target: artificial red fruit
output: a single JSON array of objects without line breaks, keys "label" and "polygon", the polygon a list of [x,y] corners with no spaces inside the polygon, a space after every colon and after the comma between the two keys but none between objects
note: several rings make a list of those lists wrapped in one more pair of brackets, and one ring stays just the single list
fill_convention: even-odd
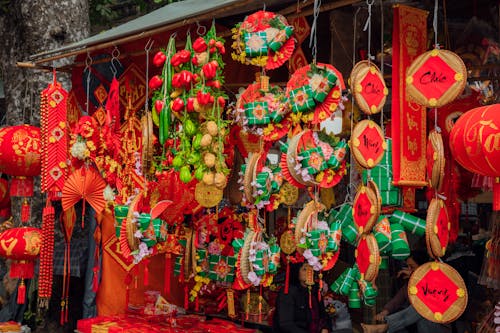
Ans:
[{"label": "artificial red fruit", "polygon": [[172,56],[171,63],[174,67],[176,67],[180,65],[188,62],[191,58],[191,52],[187,50],[181,50]]},{"label": "artificial red fruit", "polygon": [[191,58],[193,59],[191,60],[193,65],[197,66],[199,65],[198,61],[198,57],[194,56],[196,57]]},{"label": "artificial red fruit", "polygon": [[200,105],[207,105],[210,101],[210,97],[212,97],[209,93],[201,92],[203,91],[198,91],[197,96],[197,100]]},{"label": "artificial red fruit", "polygon": [[149,82],[149,88],[153,90],[157,89],[161,87],[163,83],[163,79],[158,75],[156,75],[152,77]]},{"label": "artificial red fruit", "polygon": [[219,50],[223,45],[223,43],[221,41],[217,41],[215,44],[215,45]]},{"label": "artificial red fruit", "polygon": [[219,96],[218,99],[218,105],[222,108],[226,107],[225,106],[226,101],[225,100],[222,96]]},{"label": "artificial red fruit", "polygon": [[189,89],[194,77],[192,73],[186,70],[184,70],[180,72],[175,74],[172,78],[172,86],[175,88],[182,88]]},{"label": "artificial red fruit", "polygon": [[160,51],[156,53],[153,59],[153,63],[156,67],[160,67],[163,66],[166,60],[166,55],[161,51]]},{"label": "artificial red fruit", "polygon": [[192,97],[189,97],[187,100],[187,112],[192,112],[196,111],[194,109],[194,100],[196,100]]},{"label": "artificial red fruit", "polygon": [[219,50],[219,52],[223,55],[226,53],[225,46],[222,46]]},{"label": "artificial red fruit", "polygon": [[202,72],[201,72],[203,76],[206,80],[210,80],[214,78],[215,78],[217,70],[218,65],[216,61],[214,65],[214,61],[213,61],[203,65],[202,70]]},{"label": "artificial red fruit", "polygon": [[184,100],[183,102],[182,98],[179,97],[175,99],[172,104],[172,111],[177,112],[181,112],[184,107]]},{"label": "artificial red fruit", "polygon": [[215,100],[213,96],[210,96],[209,100],[211,104],[213,104]]},{"label": "artificial red fruit", "polygon": [[210,39],[209,44],[210,47],[213,47],[215,45],[216,41],[214,39]]},{"label": "artificial red fruit", "polygon": [[221,87],[220,81],[218,80],[213,80],[211,81],[207,81],[205,84],[205,85],[216,89],[220,89]]},{"label": "artificial red fruit", "polygon": [[210,53],[215,53],[217,49],[215,47],[211,47],[210,49]]},{"label": "artificial red fruit", "polygon": [[207,45],[205,41],[202,37],[198,37],[194,42],[192,47],[195,52],[200,53],[206,51],[207,47]]},{"label": "artificial red fruit", "polygon": [[164,106],[164,102],[161,100],[156,100],[154,104],[155,109],[158,114],[162,111]]}]

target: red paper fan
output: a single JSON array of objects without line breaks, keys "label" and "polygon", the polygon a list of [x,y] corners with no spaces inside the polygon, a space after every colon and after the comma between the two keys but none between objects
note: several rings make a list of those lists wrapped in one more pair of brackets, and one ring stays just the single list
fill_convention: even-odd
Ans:
[{"label": "red paper fan", "polygon": [[82,199],[90,204],[98,215],[104,209],[106,202],[103,196],[103,192],[106,186],[105,182],[97,171],[91,168],[82,167],[82,168],[76,170],[69,176],[64,185],[62,193],[62,206],[65,211],[76,204],[80,200]]},{"label": "red paper fan", "polygon": [[282,170],[282,173],[285,179],[292,185],[298,188],[305,188],[305,185],[302,184],[297,181],[291,174],[288,168],[287,158],[287,154],[283,153],[281,155],[280,166]]},{"label": "red paper fan", "polygon": [[266,11],[259,11],[247,16],[245,20],[242,24],[242,27],[249,31],[255,32],[264,30],[270,27],[269,21],[277,15],[275,13]]},{"label": "red paper fan", "polygon": [[290,37],[283,45],[280,49],[276,52],[269,51],[267,63],[265,67],[268,70],[274,69],[279,67],[285,63],[291,57],[294,52],[295,48],[295,39]]},{"label": "red paper fan", "polygon": [[160,216],[166,209],[172,205],[173,201],[167,200],[161,200],[163,201],[159,201],[154,207],[153,206],[150,213],[151,217],[151,220],[153,220]]},{"label": "red paper fan", "polygon": [[285,118],[283,121],[277,124],[274,124],[274,130],[266,134],[265,132],[262,136],[263,141],[276,141],[282,138],[283,137],[290,131],[292,124],[291,120],[289,118]]}]

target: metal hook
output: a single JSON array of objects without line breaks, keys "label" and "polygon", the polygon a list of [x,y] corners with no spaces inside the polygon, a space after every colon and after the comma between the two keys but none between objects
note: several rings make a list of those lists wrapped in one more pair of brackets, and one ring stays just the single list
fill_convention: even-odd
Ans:
[{"label": "metal hook", "polygon": [[91,56],[90,57],[90,53],[87,53],[87,56],[85,62],[85,69],[88,69],[92,64],[93,60]]},{"label": "metal hook", "polygon": [[150,38],[146,44],[145,45],[144,51],[145,50],[147,52],[149,52],[151,49],[154,43],[154,40]]},{"label": "metal hook", "polygon": [[199,36],[204,36],[206,33],[206,27],[201,25],[199,22],[200,21],[196,21],[197,28],[196,32],[198,35]]},{"label": "metal hook", "polygon": [[115,64],[115,60],[117,62],[120,67],[122,67],[122,65],[120,61],[119,60],[120,52],[116,45],[111,54],[112,57],[110,61],[110,67],[114,77],[116,78],[116,74],[118,73],[118,69]]}]

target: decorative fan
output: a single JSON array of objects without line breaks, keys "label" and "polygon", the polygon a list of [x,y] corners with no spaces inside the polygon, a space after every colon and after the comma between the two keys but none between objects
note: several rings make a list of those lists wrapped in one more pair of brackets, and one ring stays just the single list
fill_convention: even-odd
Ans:
[{"label": "decorative fan", "polygon": [[92,168],[88,168],[84,166],[76,170],[69,176],[64,185],[62,193],[62,206],[64,211],[75,205],[78,201],[82,199],[91,205],[98,215],[104,208],[106,204],[103,194],[106,184],[102,178],[96,170]]}]

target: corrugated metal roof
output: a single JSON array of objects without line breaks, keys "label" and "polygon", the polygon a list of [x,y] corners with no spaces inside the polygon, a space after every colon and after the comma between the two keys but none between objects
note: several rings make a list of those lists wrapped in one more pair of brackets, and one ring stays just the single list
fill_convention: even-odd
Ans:
[{"label": "corrugated metal roof", "polygon": [[71,44],[49,51],[40,53],[30,56],[31,60],[47,57],[51,55],[79,49],[120,39],[121,38],[145,32],[173,23],[204,14],[240,3],[242,5],[248,4],[251,0],[183,0],[185,1],[171,3],[150,13],[108,30],[93,36]]}]

